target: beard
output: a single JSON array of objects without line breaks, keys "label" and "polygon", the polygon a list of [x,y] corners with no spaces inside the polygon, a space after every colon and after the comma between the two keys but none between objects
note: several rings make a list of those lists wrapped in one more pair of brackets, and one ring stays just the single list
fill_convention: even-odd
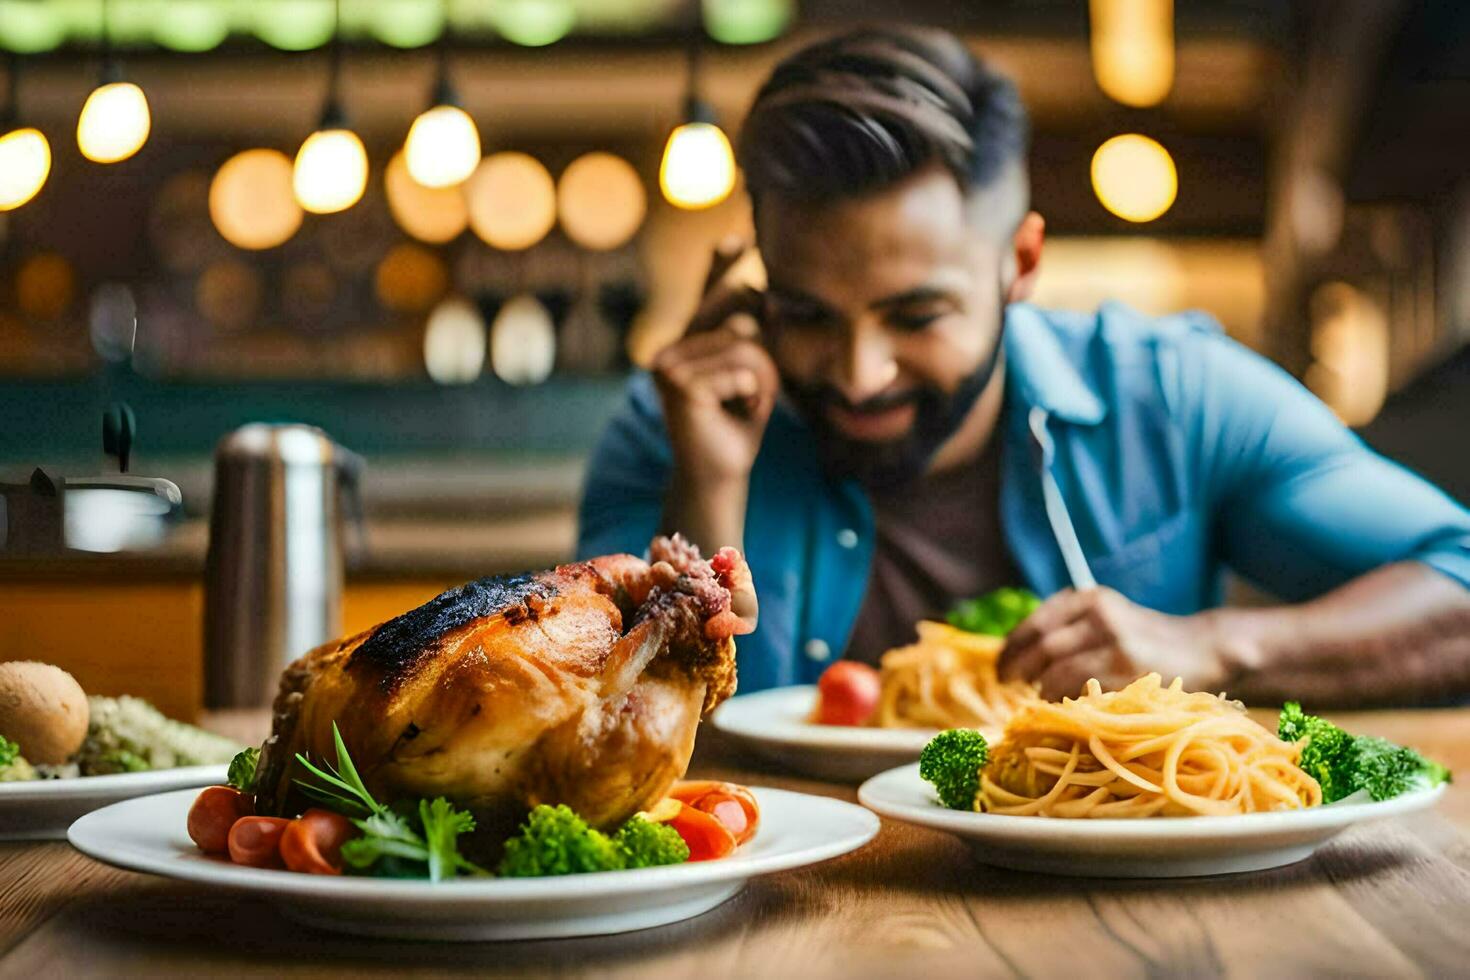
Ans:
[{"label": "beard", "polygon": [[[821,465],[828,478],[836,481],[855,480],[870,490],[884,490],[901,486],[922,476],[940,447],[959,429],[991,382],[999,363],[1005,322],[1002,314],[992,349],[976,370],[964,378],[952,393],[927,384],[905,392],[876,396],[858,403],[849,402],[836,387],[824,383],[808,384],[782,374],[783,391],[794,408],[815,433]],[[915,422],[904,436],[885,441],[857,440],[846,436],[831,423],[826,409],[835,406],[854,414],[877,414],[910,405],[915,407]]]}]

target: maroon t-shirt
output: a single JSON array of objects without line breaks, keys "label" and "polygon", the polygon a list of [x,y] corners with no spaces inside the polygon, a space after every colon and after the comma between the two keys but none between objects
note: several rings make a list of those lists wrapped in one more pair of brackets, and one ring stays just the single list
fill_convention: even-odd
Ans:
[{"label": "maroon t-shirt", "polygon": [[1006,586],[1021,585],[1020,576],[1004,540],[999,513],[1000,461],[998,439],[992,439],[978,460],[871,496],[877,530],[869,583],[844,656],[876,665],[883,652],[916,640],[915,624],[921,619],[942,619],[956,601]]}]

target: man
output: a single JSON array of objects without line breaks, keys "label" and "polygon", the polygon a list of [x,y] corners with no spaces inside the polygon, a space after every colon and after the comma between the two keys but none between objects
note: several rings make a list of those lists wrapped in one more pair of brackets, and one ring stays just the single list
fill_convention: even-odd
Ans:
[{"label": "man", "polygon": [[[1037,680],[1047,698],[1076,694],[1089,676],[1116,688],[1148,670],[1253,701],[1434,701],[1470,692],[1470,515],[1430,485],[1367,450],[1324,406],[1275,366],[1231,342],[1200,314],[1150,319],[1114,303],[1086,316],[1026,305],[1042,255],[1044,221],[1028,208],[1026,116],[1011,85],[976,61],[956,38],[937,32],[866,30],[819,42],[784,61],[755,98],[739,150],[769,284],[762,294],[723,282],[732,254],[717,255],[705,301],[683,338],[658,355],[650,375],[638,377],[592,459],[581,515],[580,552],[638,551],[656,531],[682,531],[702,547],[743,546],[761,599],[760,628],[739,647],[742,690],[813,681],[837,654],[868,660],[912,638],[916,619],[941,616],[954,600],[1004,585],[1025,585],[1050,599],[1008,638],[1001,674]],[[1248,610],[1218,609],[1223,570],[1231,568],[1294,605]]]}]

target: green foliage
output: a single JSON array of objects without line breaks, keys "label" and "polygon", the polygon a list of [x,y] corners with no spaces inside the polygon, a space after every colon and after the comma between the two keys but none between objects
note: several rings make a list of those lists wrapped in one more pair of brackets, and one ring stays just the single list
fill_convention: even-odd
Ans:
[{"label": "green foliage", "polygon": [[1040,606],[1041,600],[1028,590],[1017,588],[1001,588],[981,596],[958,602],[946,617],[950,625],[968,632],[998,636],[1005,636]]},{"label": "green foliage", "polygon": [[0,735],[0,783],[9,782],[22,782],[36,779],[37,775],[30,763],[21,755],[19,744]]},{"label": "green foliage", "polygon": [[621,848],[609,837],[594,829],[565,805],[539,805],[531,810],[519,834],[506,842],[504,856],[498,870],[502,877],[530,877],[618,870],[626,867],[626,858]]},{"label": "green foliage", "polygon": [[928,742],[921,753],[919,773],[922,778],[934,785],[941,804],[948,808],[960,810],[973,810],[975,798],[979,790],[980,772],[988,759],[988,743],[980,732],[970,729],[952,729],[938,733]]},{"label": "green foliage", "polygon": [[1322,788],[1324,803],[1331,803],[1365,789],[1374,800],[1385,800],[1417,788],[1431,787],[1449,781],[1450,773],[1444,766],[1426,759],[1416,751],[1375,736],[1353,735],[1320,717],[1306,714],[1297,702],[1289,702],[1282,709],[1277,732],[1284,741],[1295,742],[1306,739],[1298,766],[1318,780]]},{"label": "green foliage", "polygon": [[10,765],[14,760],[20,756],[20,751],[18,743],[10,740],[2,735],[0,735],[0,767],[4,767]]},{"label": "green foliage", "polygon": [[667,824],[650,821],[640,816],[634,815],[616,833],[615,842],[623,852],[627,868],[641,868],[683,863],[689,859],[690,852],[687,844],[675,829]]},{"label": "green foliage", "polygon": [[245,793],[254,793],[255,776],[259,757],[259,748],[246,748],[237,754],[230,762],[227,775],[227,783]]}]

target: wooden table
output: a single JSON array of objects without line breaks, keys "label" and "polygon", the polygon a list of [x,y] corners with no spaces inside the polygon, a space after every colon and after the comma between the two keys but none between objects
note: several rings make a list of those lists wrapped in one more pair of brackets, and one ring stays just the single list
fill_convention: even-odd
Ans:
[{"label": "wooden table", "polygon": [[[59,844],[0,844],[0,977],[421,975],[659,977],[812,977],[1037,975],[1066,977],[1222,974],[1297,977],[1320,975],[1464,975],[1470,968],[1470,784],[1453,787],[1435,812],[1349,831],[1309,861],[1275,871],[1206,879],[1143,881],[1070,879],[988,869],[954,837],[886,821],[878,839],[859,852],[811,869],[761,879],[713,912],[687,922],[623,936],[499,944],[386,943],[315,932],[284,920],[269,904],[102,866]],[[1415,745],[1470,778],[1470,709],[1343,715],[1346,726]],[[854,788],[793,778],[748,762],[706,729],[694,772],[854,800]],[[215,718],[215,725],[247,738],[258,734],[259,716]]]}]

